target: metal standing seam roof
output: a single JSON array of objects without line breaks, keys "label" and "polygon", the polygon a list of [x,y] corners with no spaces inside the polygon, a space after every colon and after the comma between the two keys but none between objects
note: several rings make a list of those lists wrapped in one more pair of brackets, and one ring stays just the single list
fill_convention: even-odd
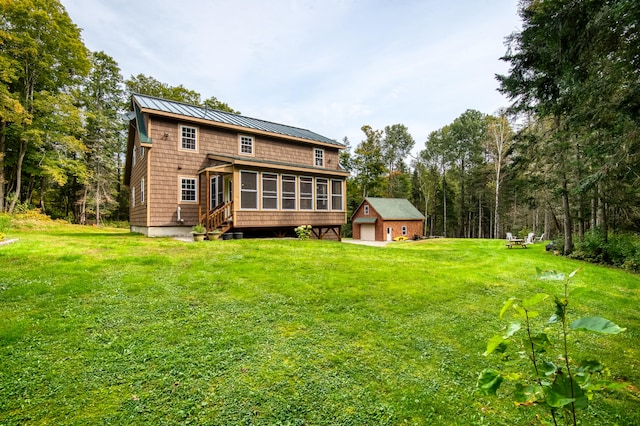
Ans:
[{"label": "metal standing seam roof", "polygon": [[240,115],[175,101],[138,94],[133,94],[132,97],[141,108],[170,113],[227,124],[239,126],[249,129],[264,131],[271,133],[294,137],[320,142],[341,147],[345,146],[338,142],[308,130]]},{"label": "metal standing seam roof", "polygon": [[375,211],[385,220],[402,219],[425,219],[424,215],[406,199],[394,198],[383,198],[367,197],[366,200]]}]

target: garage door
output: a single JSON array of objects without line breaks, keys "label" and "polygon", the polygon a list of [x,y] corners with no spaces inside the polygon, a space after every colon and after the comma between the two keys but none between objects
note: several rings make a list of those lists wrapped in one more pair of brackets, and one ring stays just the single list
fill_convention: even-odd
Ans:
[{"label": "garage door", "polygon": [[360,234],[361,240],[368,241],[375,241],[375,224],[361,224],[360,227]]}]

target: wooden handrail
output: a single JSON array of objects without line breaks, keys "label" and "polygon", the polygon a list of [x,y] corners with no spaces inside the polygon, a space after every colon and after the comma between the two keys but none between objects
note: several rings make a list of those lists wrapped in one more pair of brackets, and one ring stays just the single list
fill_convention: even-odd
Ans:
[{"label": "wooden handrail", "polygon": [[213,209],[204,214],[200,218],[200,223],[204,223],[207,232],[216,229],[220,227],[232,217],[232,209],[233,201],[230,201]]}]

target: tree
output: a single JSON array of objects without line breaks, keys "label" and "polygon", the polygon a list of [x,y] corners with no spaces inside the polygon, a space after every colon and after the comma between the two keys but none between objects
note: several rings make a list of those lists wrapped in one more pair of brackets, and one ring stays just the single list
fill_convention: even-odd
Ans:
[{"label": "tree", "polygon": [[415,144],[413,137],[409,134],[407,127],[402,124],[395,124],[384,128],[384,137],[381,144],[382,156],[389,173],[387,196],[406,198],[406,188],[402,188],[408,182],[408,176],[404,171],[406,168],[405,159],[413,148]]},{"label": "tree", "polygon": [[360,189],[363,198],[370,196],[378,196],[382,195],[383,191],[382,187],[383,183],[383,177],[386,171],[383,155],[382,146],[382,131],[372,129],[370,125],[365,125],[360,129],[365,133],[366,139],[359,144],[355,149],[352,163],[355,174],[354,180]]},{"label": "tree", "polygon": [[486,145],[486,150],[492,163],[495,174],[494,177],[494,189],[495,193],[494,206],[493,229],[494,231],[493,238],[499,238],[500,223],[500,188],[503,177],[502,172],[512,141],[512,131],[504,110],[498,111],[498,116],[487,116],[488,121]]},{"label": "tree", "polygon": [[91,53],[92,68],[83,85],[81,97],[85,115],[85,138],[87,149],[85,157],[85,161],[88,171],[86,178],[82,181],[83,187],[79,202],[80,208],[77,220],[84,225],[86,218],[87,204],[90,200],[94,207],[96,224],[100,224],[102,210],[116,207],[117,186],[121,175],[120,170],[122,162],[122,153],[124,149],[123,136],[123,123],[118,118],[119,109],[123,102],[123,80],[118,66],[114,59],[102,52]]},{"label": "tree", "polygon": [[[1,129],[4,139],[0,145],[4,149],[2,166],[7,167],[7,153],[11,151],[14,174],[13,189],[8,210],[13,211],[17,202],[22,198],[22,185],[24,162],[28,154],[34,154],[32,150],[47,141],[48,130],[37,125],[47,123],[47,119],[39,120],[34,119],[37,112],[51,109],[42,105],[47,102],[60,105],[65,104],[64,91],[77,84],[79,76],[84,75],[88,69],[87,52],[80,38],[80,31],[73,23],[58,0],[32,0],[10,1],[4,0],[0,4],[0,62],[11,67],[9,71],[2,72],[4,98],[2,104],[4,111]],[[9,118],[13,122],[5,121],[7,107],[23,119]],[[24,111],[22,115],[15,101],[19,102]],[[58,95],[63,96],[56,101]]]}]

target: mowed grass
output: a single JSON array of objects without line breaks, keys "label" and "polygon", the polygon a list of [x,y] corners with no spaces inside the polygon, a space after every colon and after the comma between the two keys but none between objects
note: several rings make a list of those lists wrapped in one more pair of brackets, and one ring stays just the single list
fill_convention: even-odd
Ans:
[{"label": "mowed grass", "polygon": [[640,425],[639,393],[640,381],[640,276],[577,262],[545,253],[542,243],[527,249],[506,249],[501,240],[435,240],[395,243],[383,248],[324,241],[276,240],[242,240],[190,243],[167,239],[150,239],[120,230],[51,225],[38,229],[13,229],[10,236],[20,241],[0,248],[0,425],[35,424],[147,424],[372,425],[425,424],[497,425],[532,424],[542,408],[515,408],[507,386],[495,397],[479,396],[475,390],[476,375],[485,367],[502,367],[495,358],[482,356],[487,340],[505,325],[497,316],[502,303],[511,296],[529,296],[541,291],[560,293],[559,284],[535,280],[535,267],[569,272],[583,266],[572,285],[586,288],[571,304],[572,316],[602,315],[628,330],[617,336],[580,335],[572,342],[576,358],[595,357],[609,366],[613,378],[631,384],[626,389],[601,393],[581,415],[587,425]]}]

